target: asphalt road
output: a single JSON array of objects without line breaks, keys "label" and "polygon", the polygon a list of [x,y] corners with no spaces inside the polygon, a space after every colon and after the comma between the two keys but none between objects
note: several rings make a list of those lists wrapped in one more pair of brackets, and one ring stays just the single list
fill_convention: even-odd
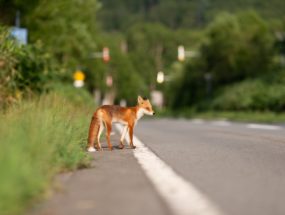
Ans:
[{"label": "asphalt road", "polygon": [[[252,124],[232,123],[222,121],[206,122],[197,120],[148,119],[140,121],[135,130],[135,135],[162,160],[187,181],[195,186],[211,203],[219,208],[222,214],[237,215],[285,215],[285,127],[261,126]],[[93,168],[77,171],[61,181],[62,188],[60,192],[56,192],[49,200],[35,208],[32,214],[48,215],[63,214],[102,214],[110,215],[114,214],[135,215],[155,214],[153,215],[173,214],[168,205],[156,190],[135,158],[132,149],[116,150],[111,152],[106,150],[102,152],[96,152],[91,155],[94,156]],[[112,141],[115,146],[119,143],[119,136],[116,134],[112,136]]]},{"label": "asphalt road", "polygon": [[163,160],[187,180],[193,184],[216,205],[219,207],[224,214],[237,215],[269,215],[285,214],[285,206],[284,202],[285,194],[285,129],[280,127],[259,127],[253,125],[221,122],[212,122],[177,120],[161,119],[163,120],[154,120],[142,121],[138,128],[136,133],[139,138],[143,142]]}]

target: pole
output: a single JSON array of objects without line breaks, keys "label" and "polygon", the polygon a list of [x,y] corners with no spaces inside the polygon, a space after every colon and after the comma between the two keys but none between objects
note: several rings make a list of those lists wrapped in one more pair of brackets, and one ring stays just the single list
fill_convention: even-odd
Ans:
[{"label": "pole", "polygon": [[20,28],[20,12],[18,9],[16,13],[15,25],[16,27]]}]

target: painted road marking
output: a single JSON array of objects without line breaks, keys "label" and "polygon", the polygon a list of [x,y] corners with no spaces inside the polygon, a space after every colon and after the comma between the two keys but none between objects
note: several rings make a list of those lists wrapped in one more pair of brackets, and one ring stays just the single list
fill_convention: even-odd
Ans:
[{"label": "painted road marking", "polygon": [[283,129],[279,126],[273,125],[257,124],[247,124],[247,128],[256,129],[271,130],[278,130]]},{"label": "painted road marking", "polygon": [[[174,214],[179,215],[222,215],[221,211],[212,203],[208,200],[206,196],[201,193],[196,187],[176,173],[174,170],[158,157],[146,146],[137,138],[134,135],[134,143],[137,147],[133,152],[138,162],[158,192],[167,203],[170,208]],[[123,129],[122,125],[116,124],[115,126],[121,133]],[[129,143],[128,134],[126,138]]]},{"label": "painted road marking", "polygon": [[[190,120],[191,123],[199,125],[204,124],[206,124],[211,125],[224,127],[234,125],[234,123],[232,123],[226,120],[208,121],[206,121],[202,119],[196,118],[198,119],[194,119]],[[250,123],[248,124],[239,124],[245,126],[246,128],[255,129],[272,130],[280,130],[284,128],[285,127],[275,125],[259,124]]]}]

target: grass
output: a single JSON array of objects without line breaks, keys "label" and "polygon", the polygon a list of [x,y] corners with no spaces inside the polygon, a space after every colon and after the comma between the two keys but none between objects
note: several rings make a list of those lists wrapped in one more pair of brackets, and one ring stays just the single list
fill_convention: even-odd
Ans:
[{"label": "grass", "polygon": [[90,117],[90,111],[76,106],[71,103],[67,102],[64,98],[54,94],[43,96],[36,100],[22,103],[10,108],[8,112],[0,114],[0,170],[1,174],[0,181],[0,214],[4,215],[21,214],[34,202],[41,198],[50,185],[54,175],[60,172],[72,170],[83,167],[87,167],[90,163],[90,158],[85,151],[87,133]]},{"label": "grass", "polygon": [[168,110],[163,110],[159,112],[158,116],[163,117],[172,117],[179,118],[177,117],[192,118],[199,118],[208,120],[223,119],[242,122],[247,122],[268,123],[284,123],[285,121],[285,113],[279,113],[267,111],[260,112],[256,111],[210,111],[212,110],[200,112],[193,109],[184,109],[182,110],[178,110],[174,111]]}]

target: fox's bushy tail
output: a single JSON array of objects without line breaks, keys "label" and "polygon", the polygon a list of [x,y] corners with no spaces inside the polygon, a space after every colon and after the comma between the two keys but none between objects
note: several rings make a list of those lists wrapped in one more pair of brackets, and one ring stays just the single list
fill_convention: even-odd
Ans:
[{"label": "fox's bushy tail", "polygon": [[95,138],[97,138],[100,126],[100,122],[98,117],[97,116],[97,112],[95,112],[92,118],[89,129],[88,142],[88,147],[94,147]]}]

